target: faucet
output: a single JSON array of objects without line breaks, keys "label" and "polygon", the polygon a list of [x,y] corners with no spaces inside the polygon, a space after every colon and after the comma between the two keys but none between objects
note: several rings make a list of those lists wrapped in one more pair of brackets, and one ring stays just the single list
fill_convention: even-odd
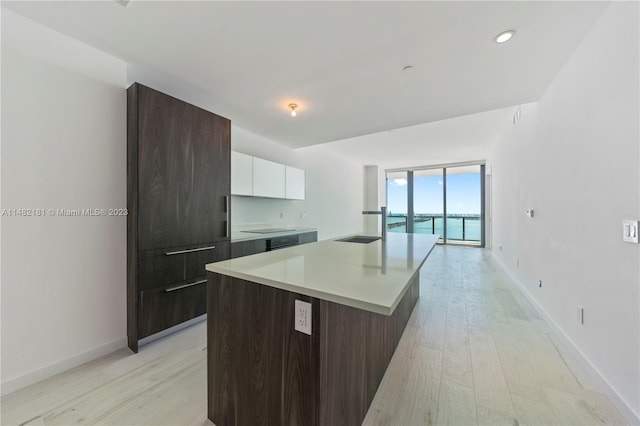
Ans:
[{"label": "faucet", "polygon": [[382,224],[381,235],[382,240],[386,240],[387,226],[387,221],[386,206],[382,206],[379,211],[370,211],[366,210],[361,213],[366,214],[381,214],[382,216],[382,221],[381,219]]}]

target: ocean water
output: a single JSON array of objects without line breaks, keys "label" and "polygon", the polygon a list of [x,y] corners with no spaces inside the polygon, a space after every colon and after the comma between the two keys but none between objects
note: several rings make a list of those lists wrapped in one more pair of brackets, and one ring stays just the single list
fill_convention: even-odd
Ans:
[{"label": "ocean water", "polygon": [[[463,236],[463,218],[459,217],[447,217],[447,240],[480,241],[481,235],[480,217],[464,217],[464,239]],[[443,235],[443,219],[437,216],[432,223],[432,218],[425,221],[417,221],[421,219],[417,217],[414,226],[414,233],[436,234]],[[406,232],[406,217],[389,216],[388,219],[388,225],[397,224],[403,224],[399,226],[393,226],[388,228],[388,232]]]}]

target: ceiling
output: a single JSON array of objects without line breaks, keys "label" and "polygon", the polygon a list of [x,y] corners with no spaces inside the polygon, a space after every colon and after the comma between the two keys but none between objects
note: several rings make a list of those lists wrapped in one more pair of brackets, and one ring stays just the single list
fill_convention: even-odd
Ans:
[{"label": "ceiling", "polygon": [[[151,1],[132,0],[126,8],[110,0],[104,1],[1,2],[7,8],[133,64],[146,67],[178,82],[196,88],[209,97],[216,112],[229,118],[239,126],[294,148],[351,138],[536,101],[605,8],[607,3],[567,1],[458,2],[416,1],[291,2]],[[514,38],[501,46],[492,39],[505,29],[516,29]],[[296,119],[289,116],[286,105],[294,101],[299,105]]]},{"label": "ceiling", "polygon": [[507,107],[499,109],[392,130],[346,139],[325,144],[329,147],[350,158],[356,159],[366,165],[378,165],[383,169],[422,166],[486,160],[489,148],[496,142],[513,123],[514,114],[519,107]]}]

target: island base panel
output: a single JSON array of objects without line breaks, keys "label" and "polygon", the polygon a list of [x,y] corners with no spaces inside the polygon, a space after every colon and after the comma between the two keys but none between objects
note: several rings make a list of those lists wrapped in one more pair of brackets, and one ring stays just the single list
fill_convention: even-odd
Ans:
[{"label": "island base panel", "polygon": [[[298,299],[312,303],[312,310],[318,312],[319,302],[309,297],[218,274],[209,273],[207,298],[208,376],[208,417],[216,426],[231,425],[260,425],[264,424],[283,425],[314,425],[317,411],[318,352],[319,334],[307,335],[294,330],[294,301]],[[312,329],[317,329],[317,321],[313,318]]]},{"label": "island base panel", "polygon": [[[419,296],[419,279],[417,275],[392,316],[386,316],[266,286],[219,274],[209,272],[207,297],[208,329],[208,418],[218,426],[235,425],[359,425],[364,418]],[[312,303],[312,336],[294,330],[294,304],[296,299]]]},{"label": "island base panel", "polygon": [[320,337],[320,425],[360,425],[363,421],[419,297],[419,276],[416,276],[392,315],[388,316],[326,301],[320,301],[320,318],[321,322]]}]

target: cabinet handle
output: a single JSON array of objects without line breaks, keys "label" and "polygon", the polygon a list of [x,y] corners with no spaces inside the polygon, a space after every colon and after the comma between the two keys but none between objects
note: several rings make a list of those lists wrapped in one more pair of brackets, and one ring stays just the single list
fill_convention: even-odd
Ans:
[{"label": "cabinet handle", "polygon": [[170,252],[166,252],[165,255],[169,256],[174,255],[195,252],[207,250],[211,250],[217,248],[214,246],[210,246],[206,247],[192,249],[182,250]]},{"label": "cabinet handle", "polygon": [[208,281],[206,279],[202,280],[201,280],[187,284],[182,285],[168,288],[163,291],[166,292],[166,293],[194,286],[200,284],[206,283]]},{"label": "cabinet handle", "polygon": [[229,196],[225,196],[225,214],[226,214],[225,218],[226,222],[225,233],[225,237],[229,237],[230,235],[230,227],[229,208]]}]

